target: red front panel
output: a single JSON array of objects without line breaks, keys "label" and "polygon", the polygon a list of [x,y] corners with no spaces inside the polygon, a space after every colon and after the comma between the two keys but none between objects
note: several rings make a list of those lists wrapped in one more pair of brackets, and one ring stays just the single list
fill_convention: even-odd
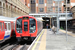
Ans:
[{"label": "red front panel", "polygon": [[[37,35],[37,30],[38,30],[37,26],[37,22],[35,18],[33,17],[28,16],[27,20],[24,15],[24,17],[23,19],[23,16],[18,18],[17,19],[15,27],[16,33],[16,37],[36,37]],[[35,21],[34,25],[35,23],[35,29],[36,27],[35,32],[31,33],[30,32],[30,18],[34,19]],[[20,28],[18,29],[22,28],[22,32],[16,28]],[[21,24],[21,20],[22,20],[22,24]],[[19,26],[19,25],[23,25],[21,26],[23,27]],[[32,21],[31,23],[33,23]],[[18,25],[16,24],[20,24]],[[26,15],[26,17],[27,17],[27,16]]]},{"label": "red front panel", "polygon": [[22,23],[23,23],[22,26],[23,30],[22,31],[22,36],[30,36],[29,31],[29,20],[23,20]]}]

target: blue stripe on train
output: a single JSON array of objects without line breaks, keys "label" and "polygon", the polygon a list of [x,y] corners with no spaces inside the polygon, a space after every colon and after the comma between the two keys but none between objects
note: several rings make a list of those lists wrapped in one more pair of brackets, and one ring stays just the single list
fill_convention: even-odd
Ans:
[{"label": "blue stripe on train", "polygon": [[8,36],[4,36],[4,39],[10,37],[10,35],[6,35]]}]

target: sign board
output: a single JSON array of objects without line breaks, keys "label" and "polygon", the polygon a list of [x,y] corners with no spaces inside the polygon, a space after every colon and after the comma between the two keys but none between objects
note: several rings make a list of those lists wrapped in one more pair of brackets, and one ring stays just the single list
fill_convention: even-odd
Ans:
[{"label": "sign board", "polygon": [[64,1],[62,0],[53,0],[56,1]]}]

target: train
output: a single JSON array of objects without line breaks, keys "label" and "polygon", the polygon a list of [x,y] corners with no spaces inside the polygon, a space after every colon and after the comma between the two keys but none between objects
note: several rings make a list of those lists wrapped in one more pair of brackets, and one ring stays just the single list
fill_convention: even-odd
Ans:
[{"label": "train", "polygon": [[0,44],[9,39],[13,36],[15,35],[13,34],[15,31],[15,20],[14,19],[2,16],[0,16]]},{"label": "train", "polygon": [[31,16],[25,15],[27,16],[21,16],[16,19],[15,26],[15,32],[17,40],[20,41],[23,39],[25,39],[33,41],[37,36],[42,29],[43,28],[42,23],[43,25],[42,21],[41,21],[37,19],[32,16]]}]

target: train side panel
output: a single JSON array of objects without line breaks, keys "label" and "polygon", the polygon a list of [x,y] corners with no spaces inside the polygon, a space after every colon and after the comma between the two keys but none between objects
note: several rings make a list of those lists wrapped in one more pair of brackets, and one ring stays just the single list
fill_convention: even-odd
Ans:
[{"label": "train side panel", "polygon": [[[10,24],[14,22],[8,21],[0,21],[0,43],[2,43],[6,40],[12,37],[13,35],[12,36],[14,29],[13,25]],[[10,28],[13,27],[13,29]]]}]

